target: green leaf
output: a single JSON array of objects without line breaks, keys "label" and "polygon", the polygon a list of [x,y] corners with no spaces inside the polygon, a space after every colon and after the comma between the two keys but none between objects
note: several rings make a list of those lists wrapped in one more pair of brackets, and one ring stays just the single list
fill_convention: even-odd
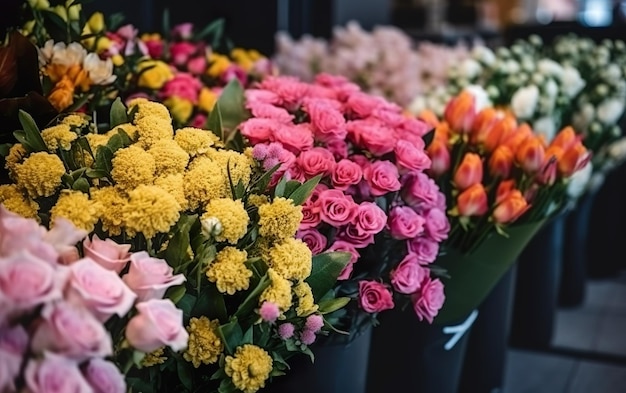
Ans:
[{"label": "green leaf", "polygon": [[133,363],[137,366],[141,366],[141,364],[147,353],[136,350],[135,349],[132,354]]},{"label": "green leaf", "polygon": [[109,20],[107,25],[108,29],[108,30],[113,31],[118,29],[118,28],[124,20],[125,18],[124,14],[120,12],[116,13],[114,13],[110,15]]},{"label": "green leaf", "polygon": [[164,257],[168,264],[174,268],[179,267],[185,260],[190,243],[190,231],[193,225],[196,221],[198,217],[197,215],[190,215],[182,214],[174,229],[174,233],[168,244]]},{"label": "green leaf", "polygon": [[253,336],[254,331],[253,330],[253,326],[252,326],[248,328],[248,329],[244,334],[242,338],[241,344],[253,344],[254,342]]},{"label": "green leaf", "polygon": [[288,180],[285,186],[285,189],[283,194],[285,198],[289,198],[290,195],[299,188],[302,184],[301,182],[294,180]]},{"label": "green leaf", "polygon": [[313,190],[319,183],[323,175],[317,175],[304,183],[289,195],[288,197],[293,200],[294,205],[302,205],[308,198]]},{"label": "green leaf", "polygon": [[427,149],[430,145],[434,139],[435,133],[435,129],[432,129],[432,130],[425,134],[422,138],[425,144],[424,149]]},{"label": "green leaf", "polygon": [[87,194],[89,191],[90,185],[88,181],[88,180],[83,177],[82,177],[73,182],[72,189],[75,190],[80,191]]},{"label": "green leaf", "polygon": [[224,141],[223,121],[220,106],[219,100],[217,101],[213,109],[210,113],[207,121],[207,125],[208,129],[212,132],[222,141]]},{"label": "green leaf", "polygon": [[305,280],[311,287],[314,298],[316,301],[322,298],[328,291],[332,289],[336,282],[338,277],[350,260],[352,254],[344,252],[327,252],[313,257],[312,271],[310,276]]},{"label": "green leaf", "polygon": [[154,393],[154,387],[150,383],[150,382],[138,377],[127,377],[126,380],[129,389],[134,392],[150,393]]},{"label": "green leaf", "polygon": [[25,111],[20,109],[18,114],[20,122],[22,126],[25,133],[25,138],[30,149],[33,152],[47,151],[47,147],[42,137],[39,129],[37,125],[32,116]]},{"label": "green leaf", "polygon": [[193,369],[191,363],[186,362],[182,360],[177,361],[177,370],[178,378],[185,388],[191,391],[193,390]]},{"label": "green leaf", "polygon": [[119,125],[123,124],[128,122],[127,109],[122,102],[121,98],[117,97],[113,102],[110,109],[110,122],[109,127],[112,129]]},{"label": "green leaf", "polygon": [[170,32],[170,16],[169,9],[165,8],[163,12],[162,25],[162,30],[165,34],[169,36]]},{"label": "green leaf", "polygon": [[228,317],[225,299],[223,294],[218,291],[215,285],[208,285],[202,288],[195,306],[193,309],[193,315],[206,315],[210,320],[217,319],[221,321],[226,321]]},{"label": "green leaf", "polygon": [[110,150],[114,153],[123,147],[123,141],[122,137],[118,134],[113,134],[110,138],[106,145]]},{"label": "green leaf", "polygon": [[275,188],[274,195],[276,197],[284,197],[285,193],[286,185],[287,181],[284,175],[279,181]]},{"label": "green leaf", "polygon": [[15,138],[19,142],[28,150],[30,150],[30,146],[28,145],[28,141],[27,141],[25,132],[20,130],[21,131],[17,131],[13,132],[13,134]]},{"label": "green leaf", "polygon": [[118,130],[117,131],[122,140],[123,147],[126,147],[130,146],[133,142],[130,137],[122,128],[118,128]]},{"label": "green leaf", "polygon": [[12,144],[8,143],[4,144],[0,144],[0,156],[6,157],[7,156],[8,156],[10,148],[12,147]]},{"label": "green leaf", "polygon": [[89,168],[85,171],[85,175],[90,178],[105,178],[109,175],[108,174],[106,171],[97,169],[89,169]]},{"label": "green leaf", "polygon": [[62,180],[63,184],[70,188],[73,186],[74,180],[72,176],[66,173],[62,175]]},{"label": "green leaf", "polygon": [[111,162],[114,155],[112,151],[106,146],[99,146],[97,151],[95,163],[95,169],[97,169],[106,172],[108,177],[110,175],[112,168]]},{"label": "green leaf", "polygon": [[244,90],[237,78],[233,78],[223,89],[217,101],[216,105],[218,105],[222,118],[222,125],[225,130],[225,141],[230,140],[226,132],[231,132],[242,122],[251,116],[245,106],[245,101]]},{"label": "green leaf", "polygon": [[91,95],[87,94],[83,94],[77,99],[73,102],[71,106],[64,110],[66,113],[75,112],[91,99],[93,98]]},{"label": "green leaf", "polygon": [[179,286],[171,287],[168,289],[166,297],[168,298],[175,304],[179,303],[182,299],[186,293],[186,286],[184,285],[177,285]]},{"label": "green leaf", "polygon": [[222,379],[222,380],[219,387],[218,388],[218,393],[234,393],[238,391],[238,390],[235,386],[230,378],[225,378],[227,379]]},{"label": "green leaf", "polygon": [[196,40],[202,40],[206,37],[211,36],[211,47],[214,49],[218,48],[220,42],[223,36],[225,21],[223,18],[221,18],[214,21],[205,27],[201,32],[196,35]]},{"label": "green leaf", "polygon": [[224,342],[226,349],[229,354],[234,354],[235,350],[240,344],[243,338],[243,332],[236,317],[228,323],[220,326],[219,330],[223,336]]},{"label": "green leaf", "polygon": [[184,317],[186,319],[190,318],[192,314],[192,310],[193,310],[197,302],[197,298],[191,294],[185,293],[176,305],[180,309],[183,311]]},{"label": "green leaf", "polygon": [[319,301],[318,305],[319,307],[319,312],[323,314],[328,314],[338,310],[344,307],[352,300],[348,297],[338,297],[340,298],[331,299],[327,300]]},{"label": "green leaf", "polygon": [[255,188],[256,187],[261,193],[265,192],[269,184],[274,173],[280,168],[281,164],[276,164],[276,165],[266,172],[255,181],[251,186],[251,188]]},{"label": "green leaf", "polygon": [[261,279],[253,291],[251,291],[245,300],[241,304],[235,313],[234,316],[238,318],[244,318],[252,314],[254,309],[258,306],[258,298],[265,289],[270,285],[271,281],[266,273]]}]

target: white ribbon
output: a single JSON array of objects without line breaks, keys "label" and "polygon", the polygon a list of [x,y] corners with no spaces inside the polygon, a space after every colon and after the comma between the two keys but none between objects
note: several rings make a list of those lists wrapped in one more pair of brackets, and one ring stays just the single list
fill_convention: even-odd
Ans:
[{"label": "white ribbon", "polygon": [[447,326],[443,328],[443,333],[446,334],[454,334],[444,346],[444,349],[451,350],[473,324],[476,319],[478,315],[478,311],[474,310],[463,323],[453,326]]}]

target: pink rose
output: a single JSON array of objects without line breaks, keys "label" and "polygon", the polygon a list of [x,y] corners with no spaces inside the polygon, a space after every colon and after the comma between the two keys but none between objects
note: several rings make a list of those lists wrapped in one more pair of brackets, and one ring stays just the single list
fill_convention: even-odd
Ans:
[{"label": "pink rose", "polygon": [[317,230],[312,228],[310,229],[299,230],[296,237],[306,243],[313,255],[317,255],[323,252],[327,245],[327,238]]},{"label": "pink rose", "polygon": [[329,189],[321,193],[318,201],[320,208],[321,220],[335,227],[339,227],[351,222],[357,213],[358,206],[354,201],[351,196],[345,195],[342,191],[334,189]]},{"label": "pink rose", "polygon": [[309,84],[307,84],[294,77],[288,76],[268,76],[259,84],[260,88],[269,90],[277,95],[280,99],[279,104],[292,112],[300,106],[302,99],[308,95]]},{"label": "pink rose", "polygon": [[414,140],[419,137],[420,139],[426,134],[431,131],[432,127],[427,123],[419,119],[412,117],[404,117],[403,121],[398,125],[400,126],[399,130],[402,137],[409,140]]},{"label": "pink rose", "polygon": [[206,69],[207,65],[207,61],[205,55],[199,55],[201,56],[196,56],[190,59],[187,63],[187,69],[191,74],[199,76],[203,74]]},{"label": "pink rose", "polygon": [[351,94],[348,98],[346,104],[348,111],[362,118],[370,116],[374,110],[380,107],[384,104],[384,99],[379,97],[370,95],[360,91],[358,91]]},{"label": "pink rose", "polygon": [[423,281],[429,274],[429,270],[421,266],[417,258],[414,254],[409,253],[405,257],[391,272],[391,284],[396,291],[403,294],[412,294],[419,290]]},{"label": "pink rose", "polygon": [[405,140],[399,140],[396,145],[394,151],[396,158],[396,162],[401,174],[413,171],[423,171],[431,167],[431,161],[427,154],[423,151],[423,141],[421,150],[412,143]]},{"label": "pink rose", "polygon": [[406,116],[402,115],[401,108],[394,109],[385,107],[381,107],[376,109],[372,112],[371,117],[378,120],[382,123],[390,127],[394,128],[398,127],[406,120]]},{"label": "pink rose", "polygon": [[346,141],[342,139],[329,139],[325,144],[326,148],[332,153],[336,160],[344,159],[348,157],[349,151],[348,145]]},{"label": "pink rose", "polygon": [[435,261],[438,255],[439,249],[439,243],[430,239],[426,237],[415,237],[417,238],[410,239],[408,243],[408,251],[416,255],[417,259],[420,264],[429,264]]},{"label": "pink rose", "polygon": [[29,393],[93,393],[93,389],[89,385],[82,375],[76,362],[55,354],[47,352],[44,358],[39,360],[31,360],[27,365],[24,373],[26,385]]},{"label": "pink rose", "polygon": [[330,105],[321,100],[311,100],[307,102],[305,110],[309,115],[310,119],[315,135],[316,140],[325,141],[332,139],[343,139],[347,136],[346,123],[345,119],[342,113]]},{"label": "pink rose", "polygon": [[68,276],[66,268],[60,266],[56,268],[49,263],[32,255],[27,251],[19,251],[5,258],[0,258],[0,301],[8,305],[14,311],[27,311],[39,305],[63,298],[62,291]]},{"label": "pink rose", "polygon": [[57,302],[46,305],[42,312],[43,322],[38,326],[33,338],[31,345],[32,350],[38,353],[50,350],[81,362],[91,357],[105,357],[113,354],[113,350],[111,338],[101,322],[95,319],[93,315],[83,307],[64,302]]},{"label": "pink rose", "polygon": [[375,156],[382,156],[393,151],[397,141],[397,136],[394,130],[375,120],[357,120],[348,122],[346,126],[350,137],[356,145],[367,150]]},{"label": "pink rose", "polygon": [[315,147],[307,151],[301,153],[297,158],[297,164],[301,167],[305,174],[312,177],[321,174],[325,176],[331,175],[336,164],[333,155],[326,149],[319,147]]},{"label": "pink rose", "polygon": [[273,135],[275,141],[280,143],[288,150],[297,155],[301,152],[311,149],[314,141],[312,132],[308,124],[299,124],[297,125],[284,125],[275,129]]},{"label": "pink rose", "polygon": [[302,206],[303,219],[301,221],[300,226],[300,230],[304,230],[317,227],[321,222],[320,207],[319,203],[308,200]]},{"label": "pink rose", "polygon": [[274,140],[274,131],[282,126],[282,124],[274,119],[256,118],[251,118],[238,125],[242,135],[248,139],[252,145],[256,145],[262,143]]},{"label": "pink rose", "polygon": [[227,83],[235,79],[239,81],[241,85],[245,86],[247,84],[247,80],[248,76],[245,70],[239,66],[235,64],[230,64],[221,76],[221,80],[225,83]]},{"label": "pink rose", "polygon": [[414,238],[424,232],[425,221],[424,218],[417,214],[414,210],[407,206],[397,206],[392,208],[389,215],[389,225],[391,236],[396,239],[401,240]]},{"label": "pink rose", "polygon": [[14,382],[20,371],[22,360],[28,348],[28,334],[20,324],[12,328],[8,328],[0,329],[0,392],[10,392],[15,391],[15,386]]},{"label": "pink rose", "polygon": [[387,222],[387,216],[383,210],[379,206],[372,202],[362,202],[358,208],[354,220],[354,225],[358,231],[369,235],[378,233],[384,229]]},{"label": "pink rose", "polygon": [[432,280],[428,277],[423,281],[421,290],[412,296],[413,308],[420,321],[425,319],[430,323],[432,323],[434,318],[442,307],[445,301],[444,288],[442,282],[438,279]]},{"label": "pink rose", "polygon": [[342,228],[338,235],[338,239],[346,241],[352,244],[358,248],[364,248],[369,245],[374,243],[374,234],[372,233],[363,232],[359,227],[352,223],[350,223]]},{"label": "pink rose", "polygon": [[193,27],[193,23],[183,23],[177,25],[172,28],[171,33],[172,37],[177,39],[188,40],[192,38]]},{"label": "pink rose", "polygon": [[66,297],[69,301],[76,304],[83,305],[94,314],[98,320],[105,322],[114,314],[123,317],[130,311],[137,297],[126,285],[119,276],[118,274],[105,268],[88,258],[84,258],[69,267],[71,273],[69,283],[67,290]]},{"label": "pink rose", "polygon": [[94,234],[92,239],[86,238],[83,242],[83,248],[85,257],[90,258],[94,261],[107,269],[120,273],[126,266],[130,260],[130,252],[131,245],[123,244],[118,244],[111,239],[101,240],[98,236]]},{"label": "pink rose", "polygon": [[280,104],[281,99],[277,94],[271,91],[260,89],[255,89],[251,88],[245,90],[244,95],[245,93],[246,105],[258,104],[261,103],[267,104],[276,105]]},{"label": "pink rose", "polygon": [[402,197],[406,204],[412,207],[419,212],[439,205],[439,189],[434,180],[424,173],[419,172],[415,172],[406,177],[402,191]]},{"label": "pink rose", "polygon": [[203,83],[194,76],[188,73],[178,72],[171,80],[167,81],[159,93],[160,98],[168,98],[174,96],[187,100],[195,104],[197,103],[199,94]]},{"label": "pink rose", "polygon": [[193,43],[182,41],[184,42],[175,42],[170,45],[169,49],[173,64],[178,66],[182,66],[186,64],[192,56],[196,53],[197,49],[196,45],[192,44]]},{"label": "pink rose", "polygon": [[173,270],[164,259],[151,258],[147,252],[142,251],[131,254],[131,264],[128,273],[124,275],[123,280],[137,295],[139,301],[144,301],[152,299],[161,299],[169,287],[183,284],[187,280],[183,274],[173,275]]},{"label": "pink rose", "polygon": [[154,59],[158,59],[162,57],[164,45],[162,40],[158,39],[151,39],[149,40],[145,40],[144,43],[147,48],[148,53],[150,57]]},{"label": "pink rose", "polygon": [[285,124],[292,124],[294,117],[293,115],[283,108],[275,106],[274,105],[260,102],[249,102],[246,106],[251,112],[253,116],[257,118],[261,118],[272,119],[280,123]]},{"label": "pink rose", "polygon": [[136,307],[139,313],[128,322],[126,330],[126,337],[132,347],[140,351],[147,353],[151,352],[163,346],[168,346],[175,352],[182,350],[186,348],[189,336],[183,325],[183,312],[179,309],[168,299],[152,299],[145,302],[139,303]]},{"label": "pink rose", "polygon": [[51,264],[55,265],[59,257],[59,253],[53,246],[53,245],[43,241],[46,234],[46,229],[34,220],[27,219],[10,212],[0,205],[0,257],[5,257],[22,250],[27,250],[33,255]]},{"label": "pink rose", "polygon": [[190,126],[193,127],[198,128],[205,129],[207,122],[207,117],[206,115],[202,113],[197,113],[193,118],[190,123]]},{"label": "pink rose", "polygon": [[424,217],[425,221],[425,229],[427,234],[435,241],[440,242],[447,239],[450,228],[450,224],[447,217],[445,212],[437,208],[433,208],[428,211]]},{"label": "pink rose", "polygon": [[382,196],[390,192],[394,192],[400,190],[401,186],[397,167],[389,161],[377,161],[368,166],[364,171],[364,177],[370,188],[370,192],[372,196]]},{"label": "pink rose", "polygon": [[392,294],[384,284],[376,281],[359,281],[359,299],[361,308],[368,313],[375,313],[394,308],[394,304]]},{"label": "pink rose", "polygon": [[357,164],[347,159],[341,159],[336,165],[332,174],[331,179],[335,188],[342,190],[346,190],[352,185],[356,185],[361,181],[363,174],[361,167]]},{"label": "pink rose", "polygon": [[111,362],[97,358],[93,358],[84,369],[84,376],[93,389],[95,393],[122,393],[126,392],[126,383],[123,375],[117,367],[116,365]]}]

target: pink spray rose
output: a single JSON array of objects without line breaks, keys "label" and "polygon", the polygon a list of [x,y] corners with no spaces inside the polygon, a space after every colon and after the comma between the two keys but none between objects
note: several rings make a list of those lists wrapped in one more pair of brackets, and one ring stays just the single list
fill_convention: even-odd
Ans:
[{"label": "pink spray rose", "polygon": [[31,345],[32,350],[38,353],[50,350],[81,362],[91,357],[104,357],[112,355],[113,351],[111,337],[102,324],[85,308],[65,302],[48,303],[42,312],[43,322],[38,326],[33,338]]},{"label": "pink spray rose", "polygon": [[196,56],[191,58],[187,63],[187,69],[191,74],[196,75],[201,75],[205,70],[207,65],[207,61],[206,58],[203,53],[202,55]]},{"label": "pink spray rose", "polygon": [[357,92],[352,93],[347,100],[346,104],[348,111],[357,115],[361,117],[367,117],[372,114],[374,110],[381,107],[384,103],[384,99],[359,91],[355,91]]},{"label": "pink spray rose", "polygon": [[306,112],[309,114],[315,135],[316,140],[325,141],[332,139],[343,139],[347,136],[346,123],[342,113],[332,106],[324,102],[324,100],[309,100],[306,104]]},{"label": "pink spray rose", "polygon": [[364,248],[369,245],[374,243],[375,234],[362,231],[358,226],[351,222],[350,224],[343,226],[339,232],[337,238],[348,242],[352,244],[358,248]]},{"label": "pink spray rose", "polygon": [[407,254],[405,257],[396,267],[391,273],[391,282],[394,289],[398,292],[404,294],[412,294],[419,290],[423,281],[429,274],[429,270],[420,265],[416,255],[412,254]]},{"label": "pink spray rose", "polygon": [[443,285],[439,279],[432,280],[427,276],[425,280],[422,284],[421,290],[412,296],[413,306],[415,312],[420,320],[426,319],[430,323],[432,323],[434,318],[443,305],[445,300]]},{"label": "pink spray rose", "polygon": [[325,222],[336,227],[345,225],[351,222],[357,213],[358,207],[350,195],[345,195],[342,191],[334,189],[329,189],[321,193],[318,201],[320,208],[321,219]]},{"label": "pink spray rose", "polygon": [[439,202],[439,197],[440,191],[434,180],[424,173],[414,172],[405,178],[405,184],[402,191],[402,197],[406,204],[419,211],[432,207],[438,206]]},{"label": "pink spray rose", "polygon": [[179,351],[186,348],[189,336],[183,325],[183,312],[179,309],[168,299],[153,299],[136,305],[139,315],[134,316],[129,322],[126,329],[126,337],[132,347],[140,351],[147,353],[151,352],[163,346],[168,346],[175,351]]},{"label": "pink spray rose", "polygon": [[349,150],[347,142],[343,139],[329,139],[325,144],[327,149],[332,153],[336,160],[341,160],[347,158],[349,153],[348,149]]},{"label": "pink spray rose", "polygon": [[170,54],[174,65],[181,66],[185,65],[192,56],[197,50],[197,46],[192,43],[188,42],[176,42],[171,44],[169,48]]},{"label": "pink spray rose", "polygon": [[394,149],[400,173],[403,174],[412,171],[423,171],[431,167],[431,161],[427,154],[423,151],[423,141],[422,144],[422,149],[418,148],[412,143],[405,140],[399,140]]},{"label": "pink spray rose", "polygon": [[116,365],[111,362],[97,358],[93,358],[84,369],[84,375],[87,381],[93,389],[95,393],[122,393],[126,392],[126,383],[123,375],[117,367]]},{"label": "pink spray rose", "polygon": [[31,360],[27,365],[25,371],[25,381],[29,393],[93,393],[93,390],[87,382],[81,373],[77,363],[62,356],[47,352],[43,359],[35,360]]},{"label": "pink spray rose", "polygon": [[408,243],[408,252],[415,254],[420,264],[429,264],[435,261],[439,251],[439,243],[427,237],[415,237],[417,238],[410,239]]},{"label": "pink spray rose", "polygon": [[397,206],[391,209],[389,216],[389,226],[392,237],[399,240],[410,239],[420,235],[424,230],[425,221],[424,218],[417,214],[414,210],[407,206]]},{"label": "pink spray rose", "polygon": [[375,313],[394,308],[392,294],[384,284],[376,281],[359,281],[359,298],[360,304],[363,310],[369,313]]},{"label": "pink spray rose", "polygon": [[270,104],[259,102],[249,102],[245,105],[251,112],[253,116],[257,118],[261,118],[272,119],[280,123],[285,124],[290,124],[293,120],[294,116],[290,114],[287,110]]},{"label": "pink spray rose", "polygon": [[336,164],[334,157],[328,150],[320,147],[315,147],[307,151],[303,152],[298,156],[296,161],[300,167],[301,167],[305,174],[311,177],[321,174],[325,176],[332,174],[333,171]]},{"label": "pink spray rose", "polygon": [[376,234],[383,230],[387,222],[387,217],[384,211],[379,206],[372,202],[362,202],[358,208],[354,220],[354,225],[357,230],[365,234]]},{"label": "pink spray rose", "polygon": [[130,254],[129,252],[131,245],[123,244],[118,244],[111,239],[101,240],[98,236],[94,234],[92,239],[86,238],[83,242],[83,248],[85,257],[90,258],[105,268],[119,273],[124,269],[130,260]]},{"label": "pink spray rose", "polygon": [[179,72],[175,74],[174,78],[166,82],[159,94],[163,98],[168,98],[174,96],[185,99],[193,103],[197,103],[199,94],[203,84],[194,76],[188,73]]},{"label": "pink spray rose", "polygon": [[173,269],[169,266],[165,260],[150,257],[146,251],[131,254],[131,264],[128,273],[124,275],[123,280],[137,295],[139,301],[145,301],[151,299],[161,299],[169,287],[183,284],[187,280],[183,274],[173,275]]},{"label": "pink spray rose", "polygon": [[15,391],[14,380],[18,376],[23,357],[28,347],[28,334],[20,324],[12,328],[4,328],[0,329],[0,391],[5,392]]},{"label": "pink spray rose", "polygon": [[252,145],[256,145],[262,143],[274,140],[274,131],[280,127],[282,127],[282,123],[274,119],[262,118],[251,118],[240,124],[239,127],[241,134],[249,140]]},{"label": "pink spray rose", "polygon": [[367,149],[372,154],[378,157],[382,156],[393,151],[397,141],[397,136],[394,130],[386,125],[376,121],[370,120],[362,120],[349,123],[352,134],[355,139],[355,144],[360,147]]},{"label": "pink spray rose", "polygon": [[281,143],[284,148],[295,154],[311,149],[313,146],[313,136],[311,132],[309,124],[299,124],[297,125],[283,125],[275,129],[273,135],[275,141]]},{"label": "pink spray rose", "polygon": [[296,237],[300,239],[307,244],[313,255],[317,255],[323,252],[327,245],[327,238],[317,230],[313,228],[307,229],[299,230]]},{"label": "pink spray rose", "polygon": [[341,159],[336,165],[332,174],[331,178],[334,188],[341,190],[347,190],[350,186],[358,184],[361,181],[363,174],[361,167],[356,163],[347,159]]},{"label": "pink spray rose", "polygon": [[302,206],[302,210],[303,218],[300,224],[300,229],[304,230],[317,227],[321,222],[320,205],[317,201],[313,202],[309,199]]},{"label": "pink spray rose", "polygon": [[137,296],[122,280],[118,274],[101,266],[89,258],[84,258],[69,267],[71,273],[67,290],[66,297],[70,302],[84,306],[89,310],[102,322],[106,321],[114,314],[122,317],[128,313],[136,300]]},{"label": "pink spray rose", "polygon": [[396,166],[392,162],[381,160],[373,163],[364,170],[364,177],[370,188],[370,192],[372,196],[381,196],[391,192],[400,190],[401,186],[398,170]]},{"label": "pink spray rose", "polygon": [[428,211],[424,217],[425,221],[425,225],[426,233],[434,240],[440,242],[446,239],[450,230],[450,224],[447,217],[445,212],[437,208],[433,208]]}]

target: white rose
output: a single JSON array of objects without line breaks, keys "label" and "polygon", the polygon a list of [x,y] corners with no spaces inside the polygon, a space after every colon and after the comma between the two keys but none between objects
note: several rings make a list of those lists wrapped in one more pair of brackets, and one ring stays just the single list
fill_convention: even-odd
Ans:
[{"label": "white rose", "polygon": [[97,85],[105,85],[113,83],[116,79],[116,75],[113,75],[113,64],[111,59],[101,60],[96,53],[90,53],[85,58],[83,62],[83,67],[88,74],[92,82]]},{"label": "white rose", "polygon": [[478,62],[470,58],[463,61],[460,65],[459,71],[462,77],[468,79],[472,79],[479,75],[482,69]]},{"label": "white rose", "polygon": [[469,85],[464,89],[473,95],[475,99],[475,107],[477,112],[484,108],[492,105],[491,101],[487,92],[482,86],[476,85]]},{"label": "white rose", "polygon": [[40,66],[44,66],[50,62],[52,60],[54,52],[54,40],[50,40],[46,41],[46,42],[42,48],[38,48],[38,54],[39,62]]},{"label": "white rose", "polygon": [[534,114],[539,100],[539,91],[538,87],[534,85],[520,88],[514,94],[511,100],[511,106],[514,113],[519,119],[528,119]]},{"label": "white rose", "polygon": [[533,124],[533,128],[536,133],[544,136],[547,142],[551,142],[555,135],[557,130],[557,125],[556,127],[555,120],[550,116],[545,116],[536,120]]},{"label": "white rose", "polygon": [[560,78],[564,94],[571,98],[575,96],[585,87],[585,83],[577,69],[569,66],[563,67],[563,72],[560,74]]},{"label": "white rose", "polygon": [[622,75],[621,71],[618,65],[614,64],[610,64],[606,70],[605,71],[605,76],[608,82],[612,84],[616,83],[621,79]]},{"label": "white rose", "polygon": [[557,76],[561,75],[563,71],[563,67],[558,63],[552,60],[548,59],[543,59],[538,62],[538,70],[543,74],[553,76]]},{"label": "white rose", "polygon": [[567,187],[567,193],[570,197],[575,199],[581,196],[587,188],[589,184],[593,170],[593,166],[590,160],[583,168],[573,174],[570,178],[569,183]]},{"label": "white rose", "polygon": [[544,88],[545,92],[547,96],[551,97],[555,97],[558,95],[559,89],[558,85],[557,84],[553,79],[550,79],[545,83]]},{"label": "white rose", "polygon": [[521,68],[519,63],[513,60],[510,60],[505,63],[505,69],[507,73],[511,74],[515,74],[519,72]]},{"label": "white rose", "polygon": [[472,51],[472,56],[477,60],[488,66],[490,66],[494,64],[496,60],[496,57],[494,53],[490,48],[483,46],[475,46]]},{"label": "white rose", "polygon": [[622,115],[624,111],[624,102],[620,100],[614,98],[610,98],[605,100],[598,105],[597,110],[597,116],[600,121],[606,125],[612,125],[616,123]]}]

